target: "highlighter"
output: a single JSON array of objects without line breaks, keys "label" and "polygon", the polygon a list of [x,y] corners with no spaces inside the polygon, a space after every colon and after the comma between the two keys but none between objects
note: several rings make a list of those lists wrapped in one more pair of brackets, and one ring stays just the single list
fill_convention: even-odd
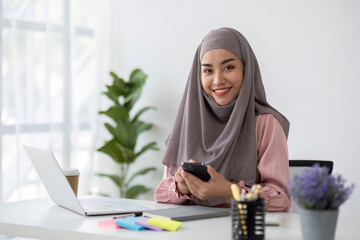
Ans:
[{"label": "highlighter", "polygon": [[235,184],[231,184],[231,188],[233,196],[233,197],[236,201],[240,201],[240,192],[239,187]]},{"label": "highlighter", "polygon": [[176,231],[180,229],[182,225],[182,222],[177,221],[173,220],[171,220],[163,218],[155,217],[151,217],[147,222],[147,224],[154,226],[159,227],[166,230],[171,231]]}]

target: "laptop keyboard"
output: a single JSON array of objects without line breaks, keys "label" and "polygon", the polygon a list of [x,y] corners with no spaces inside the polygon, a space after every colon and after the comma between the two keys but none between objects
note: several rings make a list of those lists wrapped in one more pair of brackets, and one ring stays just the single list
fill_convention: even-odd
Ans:
[{"label": "laptop keyboard", "polygon": [[105,211],[109,211],[116,210],[116,208],[108,205],[104,203],[95,200],[89,199],[79,199],[80,203],[83,208],[85,212],[92,212]]}]

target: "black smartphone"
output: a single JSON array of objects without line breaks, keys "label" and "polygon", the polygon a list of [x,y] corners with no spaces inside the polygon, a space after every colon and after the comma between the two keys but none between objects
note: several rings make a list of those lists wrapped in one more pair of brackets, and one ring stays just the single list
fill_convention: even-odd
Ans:
[{"label": "black smartphone", "polygon": [[195,163],[183,162],[181,165],[184,171],[188,172],[194,175],[202,180],[202,181],[207,182],[211,177],[207,171],[207,167],[202,163]]}]

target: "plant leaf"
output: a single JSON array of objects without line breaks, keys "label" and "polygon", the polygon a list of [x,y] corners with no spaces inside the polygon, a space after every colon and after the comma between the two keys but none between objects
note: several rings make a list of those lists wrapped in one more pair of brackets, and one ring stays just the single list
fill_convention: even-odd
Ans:
[{"label": "plant leaf", "polygon": [[117,105],[120,105],[119,102],[118,96],[112,92],[107,91],[102,93],[105,95]]},{"label": "plant leaf", "polygon": [[142,88],[143,87],[137,87],[133,89],[129,95],[127,95],[124,99],[124,103],[128,103],[131,104],[129,103],[130,101],[132,105],[137,101],[141,94]]},{"label": "plant leaf", "polygon": [[114,138],[104,144],[103,146],[98,149],[97,150],[97,151],[102,152],[110,156],[115,162],[120,163],[120,164],[125,162],[125,161],[121,147]]},{"label": "plant leaf", "polygon": [[108,92],[112,93],[111,94],[117,98],[121,97],[120,96],[124,95],[124,89],[119,88],[118,86],[112,85],[108,85],[106,86],[108,91]]},{"label": "plant leaf", "polygon": [[155,171],[157,169],[154,167],[147,167],[149,168],[145,168],[141,170],[140,170],[132,175],[126,183],[125,185],[127,186],[131,185],[130,184],[133,180],[135,178],[141,175],[144,175],[151,171]]},{"label": "plant leaf", "polygon": [[140,86],[144,85],[145,82],[147,78],[147,75],[140,69],[135,69],[135,71],[134,69],[130,75],[129,82],[136,83],[136,85],[140,85]]},{"label": "plant leaf", "polygon": [[129,81],[127,84],[129,89],[130,94],[126,95],[124,100],[125,106],[126,107],[130,110],[139,98],[141,94],[144,83],[145,84],[147,76],[143,71],[139,69],[134,69],[136,70],[133,70],[130,76]]},{"label": "plant leaf", "polygon": [[126,163],[130,163],[134,162],[137,156],[136,155],[133,151],[124,147],[120,145],[120,147],[122,151],[123,157],[124,155],[124,160]]},{"label": "plant leaf", "polygon": [[146,111],[151,109],[156,110],[156,108],[151,106],[146,106],[148,107],[145,107],[139,110],[135,116],[134,117],[132,121],[133,122],[137,121],[141,114],[142,114]]},{"label": "plant leaf", "polygon": [[106,115],[112,119],[116,122],[122,119],[128,120],[129,118],[129,113],[124,107],[120,106],[111,106],[105,111],[101,111],[98,113]]},{"label": "plant leaf", "polygon": [[110,74],[113,78],[113,84],[119,88],[122,89],[126,90],[124,89],[126,89],[126,85],[125,81],[121,78],[118,77],[117,74],[113,73],[115,72],[110,72]]},{"label": "plant leaf", "polygon": [[139,134],[143,132],[151,129],[153,125],[149,123],[144,123],[143,121],[137,120],[138,121],[134,122],[136,127],[136,131],[138,135]]},{"label": "plant leaf", "polygon": [[102,177],[106,177],[110,179],[114,184],[119,187],[120,181],[120,177],[118,175],[106,174],[100,173],[96,173],[96,175]]},{"label": "plant leaf", "polygon": [[112,125],[108,123],[104,123],[104,125],[110,134],[114,136],[115,138],[116,136],[116,134],[115,129]]},{"label": "plant leaf", "polygon": [[159,150],[159,148],[155,145],[158,143],[154,142],[151,142],[149,143],[143,147],[140,151],[136,153],[136,157],[140,156],[142,154],[148,150],[152,149],[153,150]]},{"label": "plant leaf", "polygon": [[149,188],[148,188],[143,185],[135,185],[133,186],[126,191],[125,198],[135,199],[138,195],[143,194],[149,191],[151,189]]},{"label": "plant leaf", "polygon": [[118,119],[116,129],[111,126],[105,126],[114,137],[118,140],[120,144],[127,148],[134,151],[138,135],[137,130],[135,125],[128,121],[123,119]]}]

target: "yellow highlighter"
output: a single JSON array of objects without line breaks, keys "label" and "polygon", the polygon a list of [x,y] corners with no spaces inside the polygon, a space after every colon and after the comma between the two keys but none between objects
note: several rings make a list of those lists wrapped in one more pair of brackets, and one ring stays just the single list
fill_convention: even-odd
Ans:
[{"label": "yellow highlighter", "polygon": [[239,187],[235,184],[231,184],[231,188],[233,196],[233,197],[236,201],[240,201],[240,192]]},{"label": "yellow highlighter", "polygon": [[158,217],[153,217],[148,220],[147,224],[154,226],[159,227],[166,230],[171,231],[176,231],[181,228],[182,224],[182,222],[167,219]]}]

